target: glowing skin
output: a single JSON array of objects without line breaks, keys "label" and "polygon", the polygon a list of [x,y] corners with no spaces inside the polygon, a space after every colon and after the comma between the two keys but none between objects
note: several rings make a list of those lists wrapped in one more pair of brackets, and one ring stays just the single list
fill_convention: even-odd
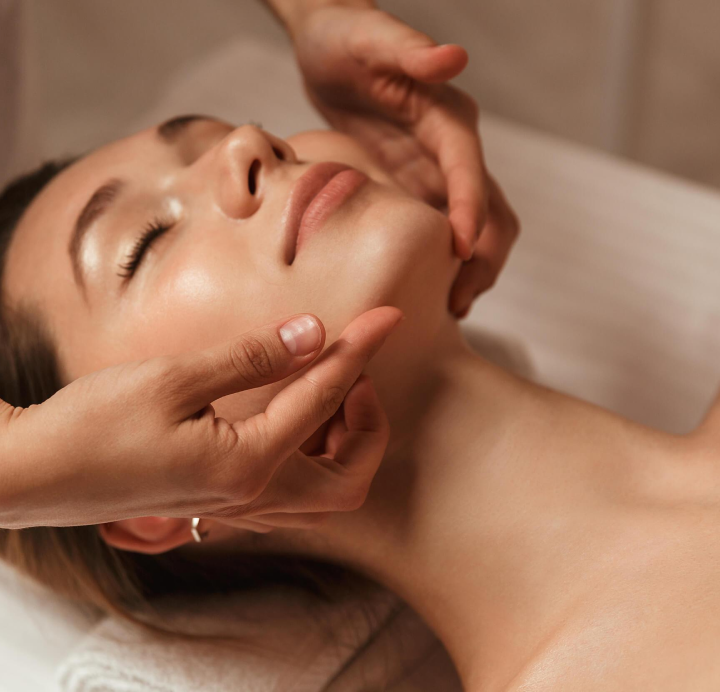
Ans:
[{"label": "glowing skin", "polygon": [[[446,311],[442,303],[461,262],[451,254],[451,230],[444,215],[402,192],[349,137],[329,132],[303,133],[284,142],[250,125],[236,129],[218,121],[202,120],[191,123],[168,145],[151,129],[98,149],[66,171],[43,192],[24,218],[10,250],[5,285],[11,301],[21,300],[40,305],[58,343],[64,378],[68,381],[116,362],[203,348],[282,315],[311,310],[325,322],[329,344],[349,321],[369,307],[386,304],[436,310],[435,329]],[[339,161],[363,171],[371,178],[303,246],[291,267],[283,263],[283,211],[293,185],[314,161]],[[81,256],[87,267],[87,301],[75,283],[66,250],[74,220],[94,190],[110,178],[125,181],[124,188],[90,231]],[[154,242],[134,277],[125,286],[117,273],[141,230],[156,219],[174,227]],[[269,388],[221,404],[218,413],[234,420],[264,408],[272,393]],[[248,190],[248,171],[257,160],[255,195]]]},{"label": "glowing skin", "polygon": [[[524,690],[714,690],[720,685],[717,651],[720,644],[720,531],[719,408],[693,436],[673,437],[636,425],[595,407],[514,378],[471,352],[445,306],[457,267],[446,217],[400,192],[350,139],[330,133],[307,133],[283,142],[253,128],[234,129],[221,123],[196,122],[169,148],[150,130],[100,149],[59,176],[30,208],[11,248],[5,282],[10,298],[38,304],[54,329],[67,379],[116,362],[206,346],[288,313],[313,312],[325,322],[329,344],[351,319],[368,308],[387,304],[399,306],[407,316],[368,367],[391,424],[391,443],[363,508],[329,516],[325,523],[306,530],[280,528],[260,536],[230,524],[206,520],[199,527],[210,532],[205,542],[194,545],[186,519],[140,518],[103,525],[102,536],[118,548],[154,552],[178,548],[197,557],[230,551],[280,551],[304,553],[351,565],[396,591],[432,626],[451,654],[468,692]],[[283,264],[281,214],[293,183],[308,168],[305,161],[341,161],[364,171],[374,181],[358,190],[301,249],[292,265]],[[109,178],[127,179],[127,192],[97,224],[86,301],[74,282],[66,248],[75,218],[92,192]],[[115,271],[140,229],[165,212],[177,225],[156,244],[124,292]],[[233,421],[264,408],[271,391],[285,382],[217,402],[217,412]],[[260,161],[255,195],[250,192],[248,170]]]}]

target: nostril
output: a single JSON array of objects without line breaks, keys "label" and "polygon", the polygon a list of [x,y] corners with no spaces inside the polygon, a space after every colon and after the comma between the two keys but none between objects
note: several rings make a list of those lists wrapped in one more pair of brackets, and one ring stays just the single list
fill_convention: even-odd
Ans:
[{"label": "nostril", "polygon": [[285,160],[285,156],[282,150],[278,149],[278,148],[273,146],[272,149],[276,157],[280,160]]},{"label": "nostril", "polygon": [[249,170],[248,177],[248,185],[250,193],[253,195],[256,193],[257,185],[257,176],[260,169],[261,163],[257,158],[252,163]]}]

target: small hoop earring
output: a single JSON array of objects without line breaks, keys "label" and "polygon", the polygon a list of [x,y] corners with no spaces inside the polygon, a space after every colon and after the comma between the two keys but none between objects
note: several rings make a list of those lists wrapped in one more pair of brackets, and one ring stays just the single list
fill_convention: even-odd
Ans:
[{"label": "small hoop earring", "polygon": [[209,531],[207,530],[201,533],[200,533],[198,529],[200,518],[195,517],[191,519],[191,526],[190,530],[193,537],[196,542],[200,542],[208,535]]}]

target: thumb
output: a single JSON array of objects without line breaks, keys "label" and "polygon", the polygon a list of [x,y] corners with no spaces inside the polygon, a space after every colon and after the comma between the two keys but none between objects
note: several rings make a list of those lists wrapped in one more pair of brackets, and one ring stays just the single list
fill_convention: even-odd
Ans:
[{"label": "thumb", "polygon": [[301,314],[275,321],[245,333],[233,340],[198,352],[185,354],[171,358],[169,381],[163,389],[165,394],[174,406],[172,414],[183,420],[196,413],[215,400],[233,393],[266,385],[283,379],[305,366],[320,353],[325,341],[325,328],[319,318],[310,314]]},{"label": "thumb", "polygon": [[430,83],[441,83],[458,75],[467,65],[468,55],[461,46],[451,44],[439,46],[431,37],[407,25],[401,20],[387,12],[377,11],[368,16],[365,31],[358,32],[350,47],[352,55],[373,70],[388,72],[403,72],[414,79]]},{"label": "thumb", "polygon": [[444,44],[446,45],[412,48],[400,52],[398,60],[401,68],[409,76],[417,80],[428,83],[443,83],[453,78],[463,71],[468,62],[468,55],[464,48],[455,44]]}]

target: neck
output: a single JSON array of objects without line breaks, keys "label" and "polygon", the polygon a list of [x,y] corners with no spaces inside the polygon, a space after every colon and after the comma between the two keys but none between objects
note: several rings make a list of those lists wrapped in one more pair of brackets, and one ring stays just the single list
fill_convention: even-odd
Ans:
[{"label": "neck", "polygon": [[[474,601],[479,586],[503,579],[499,560],[492,572],[478,562],[485,544],[490,557],[497,542],[485,513],[492,508],[479,493],[461,494],[458,489],[483,488],[482,474],[493,474],[493,461],[507,445],[513,426],[508,424],[523,399],[524,384],[480,358],[469,348],[455,321],[438,326],[432,346],[415,352],[400,342],[398,346],[407,380],[399,383],[398,376],[375,379],[392,431],[387,453],[364,506],[355,512],[334,514],[320,529],[292,535],[294,549],[350,566],[390,588],[419,613],[445,645],[465,682],[477,663],[478,640],[477,623],[483,612],[481,601]],[[282,535],[270,539],[283,541]]]},{"label": "neck", "polygon": [[[414,352],[405,344],[397,343],[407,381],[379,377],[375,381],[393,430],[387,452],[364,506],[355,512],[333,514],[320,528],[305,531],[277,530],[263,537],[266,549],[296,552],[351,566],[391,589],[420,614],[447,648],[467,689],[507,683],[557,627],[589,582],[576,578],[582,550],[566,551],[567,544],[582,545],[589,523],[602,514],[587,507],[614,506],[637,488],[638,469],[633,460],[647,457],[648,448],[664,449],[656,434],[596,408],[521,381],[477,356],[469,347],[455,323],[440,325],[431,347]],[[596,540],[594,555],[614,554],[616,535],[611,533]],[[571,584],[558,596],[557,582]]]}]

